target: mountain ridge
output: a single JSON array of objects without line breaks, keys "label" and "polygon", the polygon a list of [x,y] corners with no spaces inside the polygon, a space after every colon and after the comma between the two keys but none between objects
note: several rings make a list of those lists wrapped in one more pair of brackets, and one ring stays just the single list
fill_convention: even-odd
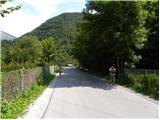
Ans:
[{"label": "mountain ridge", "polygon": [[[63,13],[54,17],[50,18],[37,27],[31,31],[21,36],[22,37],[27,35],[36,36],[40,39],[40,40],[45,38],[50,35],[52,36],[52,34],[49,34],[49,33],[42,36],[38,36],[37,33],[38,35],[38,31],[36,30],[41,30],[39,31],[43,33],[45,29],[46,28],[48,29],[49,32],[50,30],[51,29],[55,27],[55,29],[59,27],[62,27],[60,26],[57,27],[55,24],[56,23],[57,25],[62,24],[66,24],[61,22],[63,22],[62,20],[66,19],[66,21],[69,21],[68,18],[75,19],[73,18],[78,17],[80,20],[75,23],[77,23],[82,20],[82,13],[78,12],[66,12],[68,13]],[[46,24],[50,24],[51,25],[46,27]],[[63,19],[58,19],[61,17]],[[68,28],[68,23],[67,26]],[[53,30],[52,32],[54,32]],[[61,21],[58,21],[59,20]]]},{"label": "mountain ridge", "polygon": [[82,22],[83,18],[83,14],[79,12],[73,12],[69,13],[63,13],[59,15],[54,17],[47,20],[39,26],[30,32],[22,36],[34,36],[38,38],[40,40],[42,40],[48,37],[53,37],[55,41],[59,42],[62,46],[63,45],[65,50],[67,51],[71,51],[72,45],[76,38],[77,29],[77,25]]},{"label": "mountain ridge", "polygon": [[4,31],[0,31],[0,40],[13,40],[17,38],[17,37],[14,36]]}]

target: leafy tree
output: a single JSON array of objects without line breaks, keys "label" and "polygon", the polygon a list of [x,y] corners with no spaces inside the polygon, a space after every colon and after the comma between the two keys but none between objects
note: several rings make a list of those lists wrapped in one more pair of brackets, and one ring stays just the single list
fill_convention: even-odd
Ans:
[{"label": "leafy tree", "polygon": [[143,49],[139,51],[136,51],[142,55],[142,59],[140,61],[137,65],[139,68],[152,69],[159,69],[159,2],[157,1],[147,1],[145,7],[144,5],[145,9],[149,12],[148,13],[146,21],[145,26],[148,32],[147,33],[147,40]]},{"label": "leafy tree", "polygon": [[57,50],[58,48],[57,44],[55,42],[52,37],[49,37],[43,40],[42,41],[41,46],[42,48],[41,61],[43,64],[49,64],[53,63],[56,59],[56,57],[58,54]]},{"label": "leafy tree", "polygon": [[37,61],[39,58],[41,53],[40,42],[37,38],[32,36],[27,36],[29,37],[24,37],[17,41],[16,45],[14,46],[17,46],[17,49],[14,50],[16,50],[18,55],[17,55],[20,63],[25,64],[27,62],[31,63],[35,63],[35,64],[39,61]]},{"label": "leafy tree", "polygon": [[137,49],[142,49],[145,41],[146,41],[146,30],[144,26],[147,13],[145,9],[142,9],[146,2],[142,1],[106,1],[88,1],[86,5],[86,9],[84,9],[84,22],[81,26],[78,37],[77,42],[75,45],[76,53],[77,55],[76,55],[79,60],[81,64],[91,69],[91,70],[95,70],[100,72],[104,72],[112,63],[117,63],[118,71],[119,72],[123,72],[123,66],[124,62],[137,62],[140,56],[136,56],[135,51]]},{"label": "leafy tree", "polygon": [[2,7],[8,2],[12,2],[12,0],[0,0],[0,13],[1,17],[5,17],[5,15],[10,13],[16,10],[18,10],[22,7],[20,5],[9,7],[5,9],[5,8]]},{"label": "leafy tree", "polygon": [[3,70],[11,66],[12,63],[14,63],[14,57],[17,57],[15,56],[14,56],[15,50],[14,52],[15,48],[14,50],[13,47],[15,43],[15,41],[4,40],[2,41],[1,42],[1,52],[2,60],[1,58],[2,62],[1,61],[2,70]]},{"label": "leafy tree", "polygon": [[62,64],[64,65],[68,63],[72,63],[74,61],[73,52],[73,44],[76,39],[76,37],[77,25],[82,21],[82,17],[83,17],[82,13],[78,13],[74,12],[76,13],[64,13],[55,17],[52,18],[48,20],[38,27],[32,31],[24,35],[25,36],[31,35],[36,36],[37,36],[38,39],[42,41],[43,40],[46,38],[50,37],[50,36],[54,38],[55,41],[58,46],[59,50],[59,55],[58,53],[56,59],[55,57],[55,62],[58,64]]},{"label": "leafy tree", "polygon": [[2,42],[2,64],[3,62],[2,66],[2,70],[10,70],[25,67],[31,67],[36,66],[39,62],[41,51],[40,45],[40,41],[35,38],[36,37],[29,36],[28,37],[24,37],[20,39],[12,41],[4,42]]}]

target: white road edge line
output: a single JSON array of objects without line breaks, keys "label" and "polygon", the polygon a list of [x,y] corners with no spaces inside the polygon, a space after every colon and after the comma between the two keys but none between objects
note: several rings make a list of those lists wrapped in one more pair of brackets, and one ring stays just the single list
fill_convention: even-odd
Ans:
[{"label": "white road edge line", "polygon": [[47,109],[49,104],[54,92],[56,82],[59,77],[59,73],[57,73],[55,77],[48,86],[38,98],[32,103],[27,107],[25,111],[27,111],[23,116],[17,117],[21,119],[22,118],[26,119],[31,118],[35,118],[39,119],[43,118],[44,115]]},{"label": "white road edge line", "polygon": [[[52,93],[49,99],[49,101],[41,117],[41,119],[43,119],[45,115],[50,103],[53,96],[56,84],[57,79],[61,76],[58,76],[55,80],[53,87],[52,85],[53,89]],[[58,72],[57,76],[59,74]]]}]

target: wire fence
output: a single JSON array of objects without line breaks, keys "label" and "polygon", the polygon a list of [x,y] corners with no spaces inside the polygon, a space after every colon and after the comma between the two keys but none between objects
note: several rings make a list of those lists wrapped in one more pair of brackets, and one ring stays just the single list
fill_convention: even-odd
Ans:
[{"label": "wire fence", "polygon": [[14,71],[9,72],[5,72],[1,73],[2,75],[2,81],[1,85],[2,87],[2,91],[1,93],[3,98],[6,98],[8,100],[13,100],[19,92],[28,88],[31,87],[31,86],[39,81],[43,80],[44,77],[49,75],[49,74],[54,72],[59,68],[56,66],[52,66],[48,67],[39,67],[32,69],[22,69]]}]

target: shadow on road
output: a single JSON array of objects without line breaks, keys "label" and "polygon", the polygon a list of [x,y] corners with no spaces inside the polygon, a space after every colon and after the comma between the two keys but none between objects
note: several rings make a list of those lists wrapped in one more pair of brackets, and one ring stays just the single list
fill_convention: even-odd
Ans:
[{"label": "shadow on road", "polygon": [[77,87],[90,87],[100,89],[110,90],[117,87],[115,86],[114,86],[106,81],[101,81],[103,80],[95,76],[89,74],[82,71],[80,71],[77,69],[73,67],[68,67],[70,68],[65,68],[63,71],[63,72],[61,76],[58,76],[58,78],[56,82],[55,88],[61,88],[68,87],[66,88]]}]

